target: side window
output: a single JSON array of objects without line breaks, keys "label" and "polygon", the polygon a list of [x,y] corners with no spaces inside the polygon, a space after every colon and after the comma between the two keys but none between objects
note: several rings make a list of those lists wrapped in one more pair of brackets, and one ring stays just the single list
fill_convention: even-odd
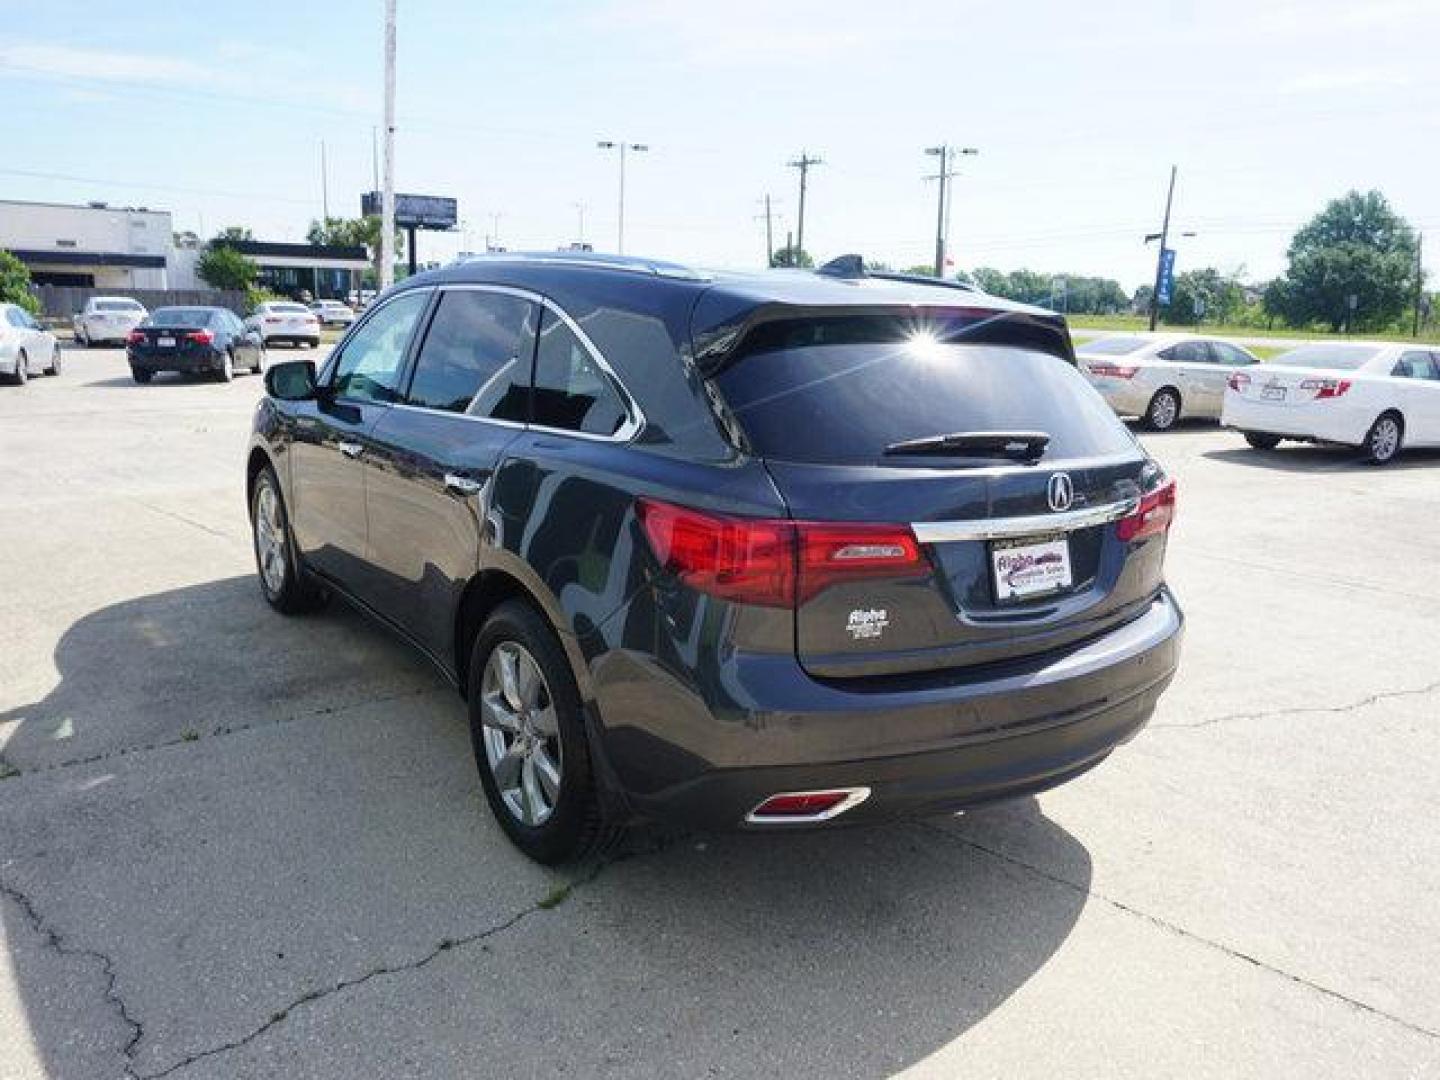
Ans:
[{"label": "side window", "polygon": [[1413,351],[1404,353],[1397,362],[1391,372],[1392,376],[1417,379],[1432,380],[1437,377],[1430,354],[1426,352]]},{"label": "side window", "polygon": [[410,405],[519,422],[526,421],[530,371],[536,335],[536,304],[522,298],[501,293],[462,289],[444,291],[421,348],[406,400]]},{"label": "side window", "polygon": [[536,358],[533,401],[533,423],[550,428],[599,435],[612,435],[621,429],[629,415],[619,394],[580,339],[552,311],[544,312]]},{"label": "side window", "polygon": [[429,298],[429,292],[417,291],[400,296],[383,306],[347,341],[343,352],[336,364],[331,384],[336,397],[362,401],[389,402],[396,400],[399,378],[409,340]]},{"label": "side window", "polygon": [[1218,363],[1230,366],[1252,366],[1256,361],[1251,355],[1232,345],[1222,342],[1210,342],[1210,348]]},{"label": "side window", "polygon": [[1206,358],[1203,352],[1198,354],[1192,342],[1180,342],[1157,353],[1158,357],[1168,362],[1175,363],[1199,363],[1206,362]]}]

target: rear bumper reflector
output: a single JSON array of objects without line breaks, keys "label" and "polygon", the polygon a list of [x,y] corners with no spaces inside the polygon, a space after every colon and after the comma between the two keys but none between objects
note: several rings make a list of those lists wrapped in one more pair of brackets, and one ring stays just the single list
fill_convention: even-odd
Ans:
[{"label": "rear bumper reflector", "polygon": [[825,790],[779,793],[766,798],[747,815],[745,821],[750,824],[801,824],[827,821],[864,802],[871,794],[870,787],[852,787]]}]

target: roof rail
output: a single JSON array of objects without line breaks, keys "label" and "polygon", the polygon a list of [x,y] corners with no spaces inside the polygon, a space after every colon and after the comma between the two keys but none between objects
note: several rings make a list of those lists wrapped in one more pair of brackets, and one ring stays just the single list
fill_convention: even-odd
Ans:
[{"label": "roof rail", "polygon": [[567,265],[626,271],[664,277],[698,281],[707,280],[708,276],[700,271],[681,264],[635,256],[615,255],[581,251],[556,251],[472,253],[456,260],[463,263],[494,262],[559,263]]}]

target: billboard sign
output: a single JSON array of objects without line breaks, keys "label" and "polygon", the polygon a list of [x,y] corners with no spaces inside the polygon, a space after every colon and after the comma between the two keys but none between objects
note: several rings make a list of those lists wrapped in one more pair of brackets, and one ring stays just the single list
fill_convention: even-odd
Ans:
[{"label": "billboard sign", "polygon": [[[458,203],[455,198],[436,196],[396,193],[395,198],[395,219],[397,227],[408,229],[452,230],[458,225]],[[362,193],[362,216],[380,216],[382,212],[381,194],[377,192]]]}]

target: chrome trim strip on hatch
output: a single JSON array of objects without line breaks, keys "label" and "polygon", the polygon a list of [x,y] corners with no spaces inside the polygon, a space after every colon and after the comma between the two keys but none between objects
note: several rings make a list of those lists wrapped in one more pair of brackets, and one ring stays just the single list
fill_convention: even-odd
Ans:
[{"label": "chrome trim strip on hatch", "polygon": [[1107,504],[1062,512],[1019,517],[911,523],[917,542],[925,544],[1003,539],[1068,531],[1111,523],[1137,512],[1141,500],[1136,497]]}]

